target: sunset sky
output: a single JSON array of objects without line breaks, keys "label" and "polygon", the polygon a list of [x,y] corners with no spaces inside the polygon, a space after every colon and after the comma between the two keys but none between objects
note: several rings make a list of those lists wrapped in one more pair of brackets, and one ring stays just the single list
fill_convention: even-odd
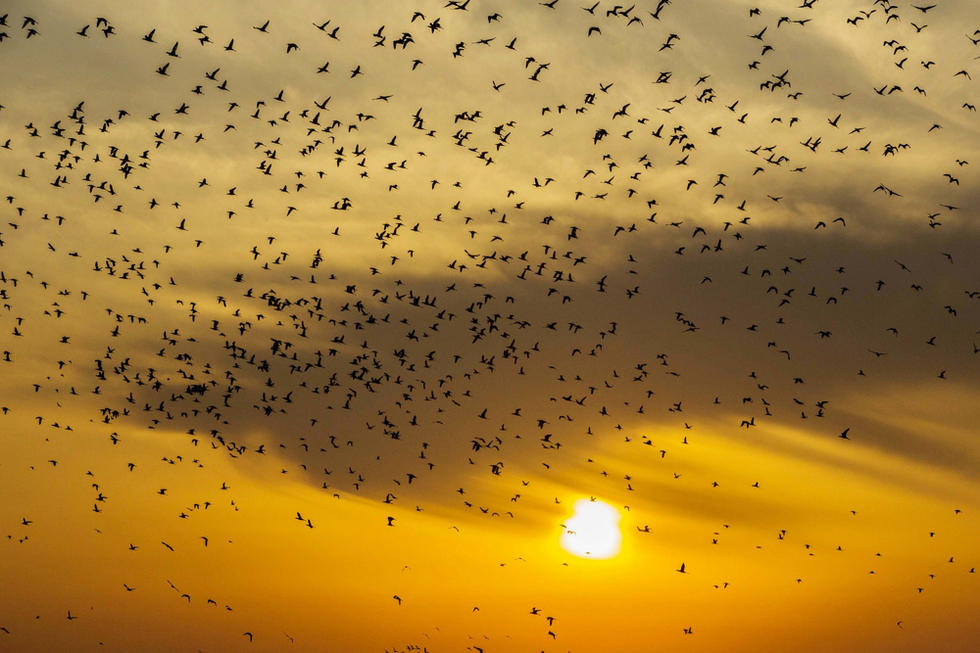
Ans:
[{"label": "sunset sky", "polygon": [[980,412],[980,159],[980,18],[971,2],[639,0],[631,6],[602,1],[426,0],[415,2],[8,2],[0,10],[0,515],[0,651],[548,651],[969,651],[979,642]]}]

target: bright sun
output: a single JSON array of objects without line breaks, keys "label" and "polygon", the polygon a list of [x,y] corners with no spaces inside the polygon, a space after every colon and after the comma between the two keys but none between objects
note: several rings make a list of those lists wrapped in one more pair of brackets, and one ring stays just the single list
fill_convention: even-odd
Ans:
[{"label": "bright sun", "polygon": [[620,516],[614,508],[598,500],[582,499],[574,503],[574,514],[565,521],[560,540],[561,547],[576,556],[593,559],[604,559],[614,557],[620,549],[621,536],[618,524]]}]

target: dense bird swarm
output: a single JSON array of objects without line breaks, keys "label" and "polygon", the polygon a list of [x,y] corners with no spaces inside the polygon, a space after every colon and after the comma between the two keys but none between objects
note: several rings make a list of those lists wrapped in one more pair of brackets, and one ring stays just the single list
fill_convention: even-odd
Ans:
[{"label": "dense bird swarm", "polygon": [[[976,527],[976,407],[980,342],[976,81],[980,30],[956,3],[861,2],[743,3],[435,1],[261,11],[232,4],[149,14],[121,7],[14,3],[0,20],[0,201],[0,295],[5,559],[30,567],[72,541],[111,568],[76,580],[71,598],[52,585],[35,611],[1,612],[0,648],[17,651],[99,618],[77,644],[124,650],[111,615],[149,593],[160,622],[199,609],[200,620],[182,628],[212,649],[381,650],[294,637],[288,626],[241,617],[234,597],[195,579],[199,570],[250,544],[227,525],[255,518],[236,484],[308,488],[320,498],[285,505],[271,529],[288,528],[292,538],[365,538],[341,527],[336,505],[353,501],[374,510],[372,539],[397,541],[426,519],[461,543],[469,530],[546,534],[555,551],[500,559],[515,591],[509,600],[528,633],[527,650],[581,650],[562,615],[519,576],[526,559],[571,574],[594,562],[563,557],[556,547],[563,511],[575,496],[602,497],[623,513],[623,536],[636,555],[655,547],[660,557],[643,563],[681,581],[678,597],[733,593],[739,555],[770,569],[766,578],[802,593],[817,574],[808,557],[849,561],[837,582],[873,594],[866,576],[883,575],[909,599],[905,613],[883,615],[888,629],[907,634],[938,576],[959,579],[935,592],[976,592],[970,550],[942,537]],[[474,586],[452,607],[436,606],[388,647],[392,650],[514,650]],[[934,493],[937,507],[904,538],[874,537],[881,525],[831,474]],[[387,620],[423,601],[423,588],[396,580],[367,588]],[[692,602],[683,619],[658,625],[686,646],[711,629]],[[801,461],[831,472],[787,479],[780,461]],[[891,552],[910,550],[923,565],[881,567]],[[440,648],[437,631],[455,622],[468,634]],[[912,481],[915,465],[961,485]],[[666,528],[667,514],[692,516],[684,536]],[[392,555],[385,562],[407,578],[417,561]],[[242,574],[262,561],[257,553],[235,560]]]}]

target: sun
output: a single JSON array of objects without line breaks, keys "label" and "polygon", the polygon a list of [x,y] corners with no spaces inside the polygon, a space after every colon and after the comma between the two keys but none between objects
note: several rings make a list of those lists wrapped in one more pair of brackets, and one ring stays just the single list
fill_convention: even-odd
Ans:
[{"label": "sun", "polygon": [[620,519],[619,513],[610,505],[594,499],[580,499],[573,505],[574,514],[564,522],[560,542],[562,548],[576,556],[592,559],[605,559],[613,557],[620,551],[621,535],[618,523]]}]

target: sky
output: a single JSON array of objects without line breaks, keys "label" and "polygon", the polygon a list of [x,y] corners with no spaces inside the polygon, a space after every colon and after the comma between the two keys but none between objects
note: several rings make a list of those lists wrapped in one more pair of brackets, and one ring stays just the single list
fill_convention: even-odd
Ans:
[{"label": "sky", "polygon": [[[978,589],[980,288],[977,84],[980,26],[969,2],[643,0],[632,4],[486,0],[351,3],[9,2],[0,12],[0,508],[0,650],[349,651],[967,651],[980,638]],[[585,555],[568,543],[589,530],[620,545],[611,555]]]}]

